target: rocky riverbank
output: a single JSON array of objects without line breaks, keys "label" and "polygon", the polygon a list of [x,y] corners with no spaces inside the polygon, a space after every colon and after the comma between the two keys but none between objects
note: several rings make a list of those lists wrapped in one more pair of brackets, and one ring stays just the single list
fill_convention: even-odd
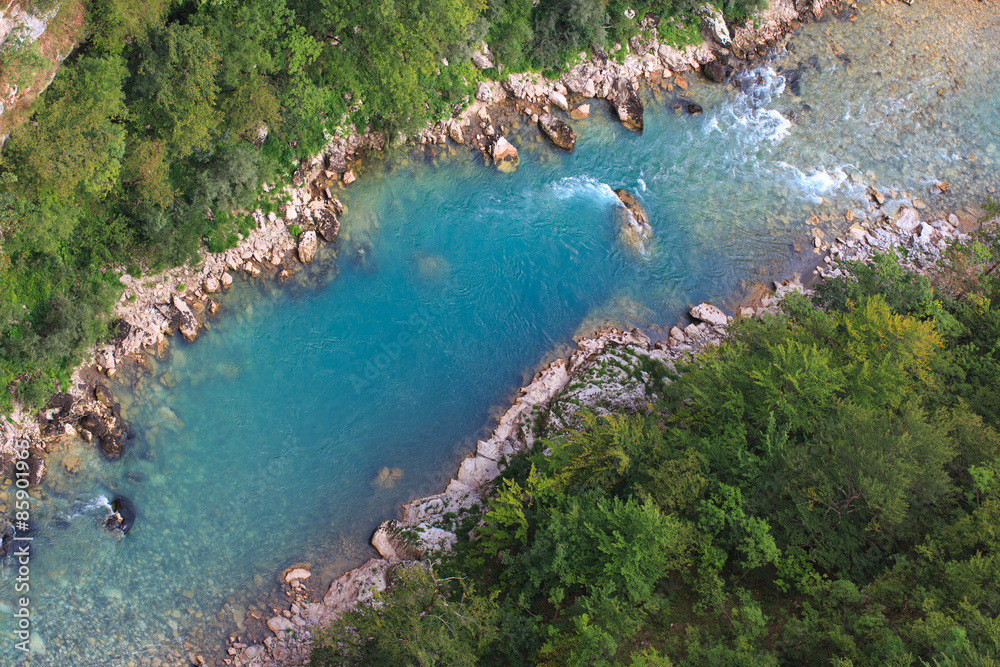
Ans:
[{"label": "rocky riverbank", "polygon": [[[204,254],[200,264],[138,279],[123,275],[126,290],[116,311],[121,323],[115,340],[95,351],[95,366],[76,375],[70,392],[74,405],[50,404],[39,419],[22,413],[24,430],[36,443],[36,457],[41,460],[48,436],[74,437],[89,429],[75,426],[99,403],[96,391],[100,374],[114,375],[121,361],[146,347],[164,345],[174,331],[193,341],[219,308],[213,296],[241,277],[283,280],[314,258],[322,239],[336,244],[342,207],[336,194],[356,178],[353,164],[364,151],[384,148],[385,137],[367,134],[334,141],[323,153],[303,163],[285,193],[289,200],[277,214],[253,213],[257,227],[236,248],[217,255]],[[721,46],[722,34],[709,38],[701,47],[676,51],[657,43],[655,37],[647,43],[630,45],[633,52],[622,61],[600,53],[578,64],[562,80],[552,83],[525,74],[486,84],[493,100],[479,100],[459,118],[469,122],[457,126],[463,141],[493,160],[507,119],[519,115],[534,122],[557,115],[582,116],[590,98],[605,98],[627,128],[641,130],[641,107],[637,112],[638,84],[647,80],[665,88],[684,90],[693,76],[724,79],[743,59],[777,44],[783,31],[824,12],[822,3],[800,14],[792,3],[776,3],[777,18],[764,20],[760,29],[752,32],[726,28],[732,46]],[[652,346],[637,333],[612,332],[602,349],[617,350],[606,354],[592,351],[594,363],[624,363],[621,350],[636,350],[635,354],[665,358],[691,351],[722,334],[714,326],[704,322],[672,330],[670,340]],[[874,221],[863,228],[866,236],[819,242],[818,250],[842,256],[874,246],[897,232]],[[455,482],[461,484],[483,478],[476,491],[486,488],[505,448],[495,441],[491,447],[466,461]],[[457,140],[455,119],[423,133],[423,143]],[[431,531],[424,559],[448,540],[447,536]],[[307,621],[308,609],[300,604],[300,613],[291,608],[282,617],[294,624],[296,616]],[[394,527],[389,525],[380,541],[387,549],[392,548]],[[339,587],[346,601],[358,581],[357,577]],[[114,421],[113,401],[101,415],[105,423]],[[546,395],[546,387],[532,385],[525,395]],[[294,596],[298,578],[285,578]],[[550,381],[559,377],[551,365],[546,371]],[[637,337],[632,343],[617,341],[614,336]],[[294,224],[302,230],[296,239],[289,232]],[[575,355],[563,366],[568,378]],[[931,229],[949,231],[943,224],[936,227],[929,222]],[[720,30],[708,17],[705,25]],[[596,366],[579,367],[580,374]],[[400,544],[399,559],[407,554]],[[517,422],[521,429],[527,416]]]},{"label": "rocky riverbank", "polygon": [[[366,153],[384,150],[387,140],[382,134],[350,130],[331,140],[321,153],[301,163],[289,184],[276,194],[284,201],[279,214],[250,211],[256,226],[235,248],[214,254],[202,249],[198,263],[134,278],[121,268],[124,290],[115,308],[113,339],[94,347],[91,358],[72,375],[67,392],[55,395],[38,415],[17,406],[11,415],[0,420],[0,465],[12,462],[15,440],[27,441],[35,456],[42,460],[54,436],[49,424],[55,420],[70,427],[86,413],[98,379],[92,371],[112,377],[124,359],[135,358],[140,351],[165,345],[166,338],[176,332],[193,341],[220,309],[214,295],[228,288],[237,277],[285,280],[315,257],[320,241],[337,242],[344,207],[335,194],[356,180],[354,163]],[[679,49],[658,42],[656,18],[647,17],[648,39],[633,38],[627,55],[618,62],[619,45],[610,53],[580,54],[580,61],[557,81],[549,81],[536,74],[510,74],[502,81],[481,81],[474,100],[458,117],[429,127],[413,139],[422,144],[453,142],[468,145],[505,170],[517,169],[517,149],[503,136],[514,118],[523,117],[538,125],[560,148],[571,149],[575,136],[568,124],[552,115],[560,110],[575,120],[589,115],[591,98],[606,99],[625,126],[641,132],[643,107],[637,92],[641,80],[668,90],[688,88],[686,77],[698,72],[715,81],[724,81],[734,69],[780,45],[783,36],[803,23],[821,18],[825,11],[852,12],[851,6],[832,0],[799,1],[781,0],[743,25],[726,25],[717,11],[705,6],[701,11],[704,42]],[[482,71],[497,72],[490,53],[477,52],[472,60]]]},{"label": "rocky riverbank", "polygon": [[[733,318],[711,304],[702,303],[690,308],[691,323],[670,328],[668,339],[654,343],[640,331],[611,330],[579,341],[570,357],[549,363],[519,394],[488,439],[477,442],[476,450],[462,462],[444,492],[403,504],[398,518],[381,523],[370,538],[379,555],[334,580],[321,599],[312,599],[301,584],[309,570],[288,570],[284,576],[292,602],[287,609],[278,609],[265,624],[274,635],[258,645],[231,641],[227,664],[258,667],[307,664],[313,629],[327,624],[358,603],[385,589],[394,568],[436,563],[457,541],[456,529],[465,515],[477,512],[488,500],[493,484],[512,456],[531,448],[538,438],[579,426],[577,415],[582,409],[599,414],[640,410],[657,399],[649,373],[649,363],[672,365],[722,341]],[[807,293],[814,280],[842,275],[838,263],[848,260],[866,261],[875,253],[893,252],[907,265],[922,274],[934,269],[949,244],[966,241],[972,228],[956,216],[922,221],[916,209],[903,206],[891,216],[881,214],[866,224],[852,226],[845,235],[826,242],[818,238],[815,250],[820,259],[813,280],[800,281],[798,274],[773,286],[774,290],[738,308],[735,317],[760,317],[777,312],[785,295],[793,291]],[[875,192],[871,201],[879,203]]]}]

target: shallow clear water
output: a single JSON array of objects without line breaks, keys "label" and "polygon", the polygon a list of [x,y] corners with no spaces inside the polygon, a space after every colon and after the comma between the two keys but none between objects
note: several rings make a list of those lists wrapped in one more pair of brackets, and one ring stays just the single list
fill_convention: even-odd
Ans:
[{"label": "shallow clear water", "polygon": [[[794,262],[816,223],[838,230],[846,207],[861,213],[864,188],[871,182],[926,200],[928,214],[983,201],[986,188],[1000,186],[1000,87],[997,66],[1000,20],[974,5],[926,2],[912,6],[865,7],[857,23],[831,21],[808,26],[791,39],[795,51],[731,89],[694,82],[684,98],[703,105],[703,116],[672,113],[673,93],[646,91],[646,131],[641,137],[621,128],[597,101],[591,119],[573,123],[579,139],[572,155],[553,151],[531,131],[517,131],[522,167],[513,176],[501,176],[460,150],[369,165],[362,179],[343,194],[348,207],[339,257],[327,254],[294,286],[240,282],[224,299],[222,315],[194,346],[175,341],[168,360],[149,359],[147,371],[115,388],[139,436],[124,460],[108,464],[83,445],[66,445],[54,454],[34,514],[39,530],[31,563],[35,643],[30,665],[179,664],[187,645],[220,648],[228,635],[255,632],[248,605],[266,619],[278,573],[295,562],[312,562],[315,591],[368,555],[367,538],[373,527],[409,498],[437,491],[540,361],[568,346],[573,335],[610,321],[650,328],[674,323],[692,301],[736,299],[744,289]],[[644,256],[622,246],[616,234],[614,187],[637,192],[654,226],[654,239]],[[116,492],[131,496],[141,514],[128,538],[117,543],[99,529],[102,499]],[[20,661],[11,636],[12,570],[0,582],[0,664]],[[774,69],[801,63],[806,65],[795,96]],[[382,467],[402,469],[402,479],[384,489],[375,482]],[[973,13],[944,22],[940,14],[961,6]],[[71,477],[62,464],[78,454],[82,469]],[[930,193],[937,180],[951,183],[947,194]],[[898,17],[921,19],[902,32]]]}]

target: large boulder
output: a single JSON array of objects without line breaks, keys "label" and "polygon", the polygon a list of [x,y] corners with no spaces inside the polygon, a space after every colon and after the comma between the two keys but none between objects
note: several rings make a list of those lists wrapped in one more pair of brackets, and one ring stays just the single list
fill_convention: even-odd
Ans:
[{"label": "large boulder", "polygon": [[97,401],[106,407],[111,408],[114,406],[115,402],[114,395],[108,387],[102,384],[97,384],[94,389],[94,396]]},{"label": "large boulder", "polygon": [[481,70],[491,69],[494,65],[489,56],[479,51],[474,51],[471,58],[474,65]]},{"label": "large boulder", "polygon": [[201,324],[186,302],[176,295],[172,299],[173,305],[177,312],[178,324],[178,328],[184,338],[190,342],[197,338],[200,331]]},{"label": "large boulder", "polygon": [[619,189],[614,192],[623,205],[618,210],[619,235],[623,244],[641,254],[646,254],[646,243],[652,236],[652,228],[649,222],[648,216],[644,209],[635,197],[624,189]]},{"label": "large boulder", "polygon": [[28,474],[27,481],[29,488],[37,487],[45,476],[46,470],[45,460],[35,452],[31,452],[27,459]]},{"label": "large boulder", "polygon": [[79,426],[95,436],[100,437],[109,434],[110,430],[106,421],[102,416],[95,412],[88,412],[83,415],[79,421]]},{"label": "large boulder", "polygon": [[480,81],[477,85],[477,89],[475,95],[475,99],[482,102],[493,102],[493,95],[491,87],[486,82]]},{"label": "large boulder", "polygon": [[893,224],[902,231],[908,232],[912,232],[918,228],[921,224],[917,213],[915,209],[908,207],[901,207],[893,220]]},{"label": "large boulder", "polygon": [[100,448],[105,457],[110,460],[115,460],[119,459],[124,455],[125,449],[125,441],[123,437],[117,433],[108,433],[98,437]]},{"label": "large boulder", "polygon": [[300,234],[298,241],[297,251],[300,261],[305,264],[312,262],[315,256],[318,246],[317,234],[313,229]]},{"label": "large boulder", "polygon": [[703,302],[691,308],[690,313],[691,317],[707,323],[713,326],[725,326],[728,322],[727,316],[718,308],[706,302]]},{"label": "large boulder", "polygon": [[569,111],[569,106],[567,98],[562,94],[556,91],[551,91],[549,94],[549,100],[554,104],[564,111]]},{"label": "large boulder", "polygon": [[717,83],[723,83],[728,73],[726,66],[717,60],[713,60],[702,68],[702,70],[707,77]]},{"label": "large boulder", "polygon": [[317,224],[319,235],[328,243],[334,242],[339,234],[340,224],[338,217],[332,211],[327,208],[319,208],[314,213],[314,218]]},{"label": "large boulder", "polygon": [[540,128],[549,139],[558,147],[568,151],[572,150],[574,146],[576,138],[575,134],[569,125],[549,114],[543,114],[539,119],[538,123]]},{"label": "large boulder", "polygon": [[609,94],[609,99],[614,107],[620,121],[625,127],[633,131],[641,133],[643,129],[643,119],[644,107],[638,95],[627,79],[619,78],[614,83]]},{"label": "large boulder", "polygon": [[122,534],[126,534],[131,530],[137,515],[134,505],[126,496],[117,496],[111,503],[111,512],[105,521],[105,528],[112,531],[121,531]]},{"label": "large boulder", "polygon": [[501,136],[495,142],[492,149],[492,156],[495,164],[498,170],[504,173],[511,173],[515,171],[519,165],[519,157],[517,149],[505,139],[507,138]]}]

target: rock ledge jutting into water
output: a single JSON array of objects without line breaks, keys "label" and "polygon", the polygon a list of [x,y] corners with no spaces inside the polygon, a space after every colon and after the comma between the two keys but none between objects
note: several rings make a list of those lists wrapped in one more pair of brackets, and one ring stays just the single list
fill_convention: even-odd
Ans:
[{"label": "rock ledge jutting into water", "polygon": [[569,125],[550,114],[543,114],[538,121],[539,126],[548,138],[558,147],[571,152],[575,144],[576,138],[575,133]]},{"label": "rock ledge jutting into water", "polygon": [[504,173],[512,173],[519,167],[519,157],[517,149],[504,137],[502,136],[496,139],[492,149],[492,156],[495,164],[498,170]]},{"label": "rock ledge jutting into water", "polygon": [[643,131],[643,121],[644,107],[636,91],[627,79],[618,79],[613,86],[610,99],[621,123],[630,130],[640,133]]}]

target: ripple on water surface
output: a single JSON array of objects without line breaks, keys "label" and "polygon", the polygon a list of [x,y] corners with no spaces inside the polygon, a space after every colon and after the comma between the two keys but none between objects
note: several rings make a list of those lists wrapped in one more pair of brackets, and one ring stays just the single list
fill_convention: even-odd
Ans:
[{"label": "ripple on water surface", "polygon": [[[122,461],[108,464],[86,447],[63,445],[50,459],[50,474],[35,503],[36,539],[32,561],[33,665],[179,664],[186,642],[220,651],[228,634],[253,630],[248,604],[262,615],[278,573],[293,562],[313,562],[316,589],[369,554],[366,540],[373,527],[409,497],[438,490],[513,391],[530,377],[538,361],[581,329],[611,320],[626,324],[671,324],[688,303],[704,298],[720,301],[786,265],[818,220],[836,231],[847,207],[865,215],[864,191],[869,183],[894,190],[897,200],[924,198],[927,214],[979,202],[1000,172],[1000,88],[997,69],[1000,19],[984,5],[925,0],[911,7],[864,5],[857,23],[829,21],[804,27],[791,41],[794,51],[726,88],[693,82],[684,97],[705,108],[701,116],[672,113],[673,93],[646,91],[646,132],[640,137],[621,128],[599,104],[592,119],[573,123],[579,138],[573,154],[554,152],[532,131],[517,135],[522,167],[513,176],[500,176],[466,156],[368,165],[368,174],[344,194],[348,209],[339,257],[321,256],[314,283],[279,289],[268,283],[240,283],[224,298],[223,317],[193,346],[175,342],[168,360],[149,359],[149,370],[116,390],[138,433],[136,443]],[[639,257],[618,245],[613,188],[635,191],[649,213],[655,234],[648,255]],[[128,538],[117,542],[98,528],[108,499],[118,492],[132,497],[140,515]],[[0,588],[0,663],[17,663],[24,657],[13,648],[14,572],[8,564]],[[947,193],[934,195],[939,180],[951,184]],[[403,473],[379,478],[383,466]]]}]

